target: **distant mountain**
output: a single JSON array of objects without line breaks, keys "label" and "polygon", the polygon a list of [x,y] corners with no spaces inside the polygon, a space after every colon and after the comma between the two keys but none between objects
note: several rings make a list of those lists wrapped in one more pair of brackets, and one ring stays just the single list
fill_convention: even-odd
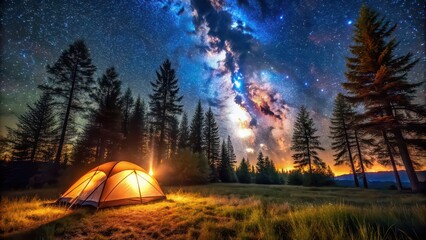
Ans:
[{"label": "distant mountain", "polygon": [[[367,179],[369,182],[395,182],[395,177],[393,171],[381,171],[377,172],[368,172],[366,173]],[[335,177],[335,180],[340,181],[353,181],[353,175],[351,174],[346,174]],[[401,179],[401,182],[405,183],[409,183],[409,180],[407,175],[406,172],[401,170],[400,172],[399,170],[399,175]],[[426,181],[426,171],[418,171],[417,174],[419,181],[423,182]]]}]

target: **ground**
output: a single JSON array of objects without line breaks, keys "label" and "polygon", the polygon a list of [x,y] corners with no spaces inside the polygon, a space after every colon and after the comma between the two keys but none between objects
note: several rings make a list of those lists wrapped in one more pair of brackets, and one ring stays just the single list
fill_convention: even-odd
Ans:
[{"label": "ground", "polygon": [[180,187],[164,187],[167,196],[167,200],[147,204],[97,210],[92,208],[78,208],[69,210],[64,206],[49,205],[59,194],[60,190],[52,189],[2,192],[0,232],[2,238],[17,239],[43,238],[48,239],[205,239],[387,239],[421,239],[426,233],[426,196],[408,192],[400,193],[388,190],[372,190],[331,187],[322,187],[274,186],[234,184],[211,184],[202,186]]}]

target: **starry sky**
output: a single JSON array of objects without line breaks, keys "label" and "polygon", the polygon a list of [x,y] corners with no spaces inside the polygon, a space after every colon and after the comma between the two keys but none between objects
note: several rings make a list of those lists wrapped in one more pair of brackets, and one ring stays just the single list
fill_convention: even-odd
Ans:
[{"label": "starry sky", "polygon": [[[233,1],[217,0],[170,0],[156,1],[140,0],[118,1],[46,0],[32,1],[4,0],[1,5],[0,116],[0,133],[4,135],[7,126],[13,127],[19,115],[25,111],[26,104],[34,102],[40,93],[36,86],[46,80],[46,65],[54,62],[68,45],[77,39],[84,39],[91,52],[94,64],[99,68],[95,76],[100,76],[108,67],[115,66],[125,87],[130,87],[135,95],[139,94],[146,99],[150,91],[149,82],[155,78],[155,71],[167,57],[176,69],[186,112],[191,116],[196,103],[199,98],[205,107],[211,106],[219,123],[222,137],[230,134],[239,157],[248,157],[254,163],[256,152],[261,149],[274,160],[279,168],[289,169],[292,165],[290,146],[293,123],[299,106],[306,105],[314,119],[326,151],[320,155],[332,166],[332,155],[329,138],[329,120],[335,95],[342,91],[341,84],[344,80],[345,62],[359,8],[364,3],[383,14],[394,23],[399,24],[395,34],[401,42],[397,54],[412,52],[420,61],[409,75],[410,81],[417,82],[425,79],[425,1],[383,0],[360,1],[356,0],[311,0],[291,1],[237,0]],[[420,89],[417,101],[425,103],[425,90]],[[332,167],[338,173],[349,172],[345,167]]]}]

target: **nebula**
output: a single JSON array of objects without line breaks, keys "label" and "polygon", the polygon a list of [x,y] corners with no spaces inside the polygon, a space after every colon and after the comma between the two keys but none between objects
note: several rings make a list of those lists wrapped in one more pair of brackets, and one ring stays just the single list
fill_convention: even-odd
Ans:
[{"label": "nebula", "polygon": [[232,135],[240,138],[239,149],[246,149],[246,154],[255,154],[260,150],[266,151],[276,161],[281,162],[284,156],[289,157],[286,151],[290,145],[284,140],[289,138],[290,131],[289,124],[289,107],[280,93],[272,87],[266,73],[272,68],[259,60],[263,59],[260,42],[255,36],[255,30],[247,20],[239,18],[234,12],[226,10],[233,8],[223,1],[191,0],[192,18],[195,29],[195,33],[203,43],[205,59],[209,66],[206,70],[210,72],[209,75],[208,88],[217,88],[220,94],[211,97],[215,99],[219,98],[224,105],[218,110],[227,123],[227,130],[234,130]]}]

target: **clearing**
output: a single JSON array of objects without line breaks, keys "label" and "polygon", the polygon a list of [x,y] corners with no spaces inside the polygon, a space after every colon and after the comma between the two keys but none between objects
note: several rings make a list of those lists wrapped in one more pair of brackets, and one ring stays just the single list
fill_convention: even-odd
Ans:
[{"label": "clearing", "polygon": [[0,210],[1,219],[0,226],[0,237],[8,239],[29,239],[33,238],[62,239],[226,239],[419,239],[426,234],[426,195],[386,190],[372,190],[331,187],[306,187],[281,185],[209,184],[211,185],[176,187],[163,187],[168,200],[141,205],[127,206],[98,210],[91,208],[77,208],[69,210],[64,206],[49,205],[59,194],[60,190],[51,189],[3,192]]}]

